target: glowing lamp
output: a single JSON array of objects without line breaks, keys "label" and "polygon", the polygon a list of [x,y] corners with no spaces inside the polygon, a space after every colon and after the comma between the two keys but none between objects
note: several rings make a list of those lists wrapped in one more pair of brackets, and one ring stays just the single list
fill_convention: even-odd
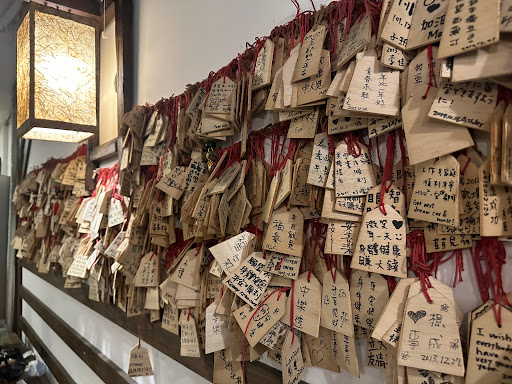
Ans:
[{"label": "glowing lamp", "polygon": [[98,53],[97,49],[98,33],[96,21],[40,5],[32,2],[17,31],[17,127],[18,137],[30,139],[79,143],[97,133],[97,109]]}]

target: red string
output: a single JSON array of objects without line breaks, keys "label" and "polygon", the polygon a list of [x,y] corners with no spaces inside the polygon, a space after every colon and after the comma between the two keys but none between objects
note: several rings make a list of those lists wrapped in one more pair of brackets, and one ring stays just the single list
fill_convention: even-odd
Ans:
[{"label": "red string", "polygon": [[386,148],[387,152],[381,187],[379,204],[379,208],[381,212],[385,215],[387,215],[384,204],[384,198],[385,194],[389,191],[392,185],[393,168],[395,155],[395,132],[393,131],[387,134],[386,144]]},{"label": "red string", "polygon": [[361,149],[360,144],[355,138],[353,132],[348,132],[344,140],[348,148],[348,153],[355,157],[359,157],[362,153]]},{"label": "red string", "polygon": [[187,323],[190,319],[191,310],[190,306],[188,311],[187,318]]},{"label": "red string", "polygon": [[464,175],[471,161],[471,158],[467,158],[467,160],[463,168],[460,173],[462,175]]},{"label": "red string", "polygon": [[427,89],[423,97],[421,98],[426,99],[428,95],[428,93],[433,84],[436,88],[437,87],[437,83],[436,78],[435,71],[433,63],[433,60],[432,45],[429,45],[427,48],[428,63],[429,69],[429,80]]},{"label": "red string", "polygon": [[412,255],[410,262],[412,263],[411,270],[420,278],[420,282],[425,298],[430,304],[432,301],[427,291],[431,286],[429,279],[431,272],[429,265],[427,264],[425,248],[424,234],[422,230],[417,229],[407,235],[407,246],[413,248]]},{"label": "red string", "polygon": [[140,349],[141,345],[141,330],[140,317],[140,313],[138,316],[138,349]]}]

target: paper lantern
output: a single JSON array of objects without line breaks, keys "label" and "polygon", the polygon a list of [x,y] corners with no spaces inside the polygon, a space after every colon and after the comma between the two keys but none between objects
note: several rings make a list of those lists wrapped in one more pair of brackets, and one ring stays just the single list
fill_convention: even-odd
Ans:
[{"label": "paper lantern", "polygon": [[18,138],[70,142],[80,142],[97,133],[97,127],[98,33],[96,21],[40,5],[32,2],[17,32],[17,118]]}]

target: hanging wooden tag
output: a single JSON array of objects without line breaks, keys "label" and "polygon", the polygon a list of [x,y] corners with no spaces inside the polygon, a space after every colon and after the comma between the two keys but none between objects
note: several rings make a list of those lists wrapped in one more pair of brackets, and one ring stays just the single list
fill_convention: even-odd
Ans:
[{"label": "hanging wooden tag", "polygon": [[200,353],[197,333],[196,324],[194,318],[183,311],[181,315],[181,319],[180,324],[181,328],[180,347],[180,356],[193,357],[200,357]]},{"label": "hanging wooden tag", "polygon": [[[309,335],[305,335],[306,347],[310,352],[310,356],[311,366],[319,367],[337,373],[340,371],[333,353],[333,331],[320,327],[319,337],[315,338]],[[305,354],[303,349],[303,351],[303,357]]]},{"label": "hanging wooden tag", "polygon": [[481,48],[499,42],[499,14],[500,0],[489,0],[491,1],[472,3],[458,3],[450,0],[446,13],[446,23],[444,24],[443,33],[440,41],[438,58],[443,58],[457,55],[466,52]]},{"label": "hanging wooden tag", "polygon": [[[429,3],[420,1],[415,2],[415,9],[408,37],[407,45],[407,49],[410,50],[437,42],[440,40],[443,33],[443,27],[445,23],[445,16],[448,6],[449,0],[437,0]],[[445,31],[449,33],[451,31]]]},{"label": "hanging wooden tag", "polygon": [[512,235],[512,219],[511,215],[506,213],[512,208],[512,192],[505,187],[497,185],[491,185],[490,180],[490,161],[489,159],[479,168],[479,183],[480,205],[480,232],[481,236],[508,236]]},{"label": "hanging wooden tag", "polygon": [[301,257],[302,255],[303,241],[303,232],[304,218],[299,209],[295,207],[288,211],[285,206],[283,207],[273,212],[273,213],[263,240],[263,249],[269,251],[273,251],[294,256]]},{"label": "hanging wooden tag", "polygon": [[260,341],[260,344],[264,345],[271,350],[275,350],[279,344],[283,342],[286,334],[288,330],[287,326],[280,321],[278,321],[266,334]]},{"label": "hanging wooden tag", "polygon": [[461,376],[464,376],[464,364],[460,339],[453,302],[434,289],[429,289],[428,293],[433,303],[428,303],[423,292],[417,294],[411,297],[411,291],[405,306],[401,337],[399,342],[397,363],[401,365]]},{"label": "hanging wooden tag", "polygon": [[144,256],[140,262],[140,265],[137,271],[134,282],[136,287],[156,287],[159,285],[158,260],[159,258],[157,254],[153,252],[149,252]]},{"label": "hanging wooden tag", "polygon": [[226,349],[214,352],[214,364],[213,379],[213,383],[218,384],[239,384],[243,382],[243,374],[241,364],[239,361],[228,361],[226,354]]},{"label": "hanging wooden tag", "polygon": [[367,148],[363,145],[358,143],[361,149],[361,154],[357,157],[349,153],[348,146],[344,141],[341,141],[336,148],[335,157],[335,183],[336,197],[353,196],[362,196],[366,195],[367,191],[376,185],[375,177]]},{"label": "hanging wooden tag", "polygon": [[[245,305],[233,313],[234,316],[251,347],[255,347],[258,343],[270,330],[279,320],[283,315],[285,311],[286,295],[275,292],[256,311],[255,307],[252,311],[249,305]],[[264,299],[269,296],[270,291],[267,291],[262,299]]]},{"label": "hanging wooden tag", "polygon": [[350,299],[349,285],[347,279],[337,271],[335,271],[335,280],[333,280],[332,271],[328,271],[324,276],[322,289],[321,326],[331,330],[337,332],[351,336],[355,335],[352,322],[352,305]]},{"label": "hanging wooden tag", "polygon": [[278,99],[279,92],[283,85],[283,68],[280,68],[276,73],[273,80],[265,106],[265,110],[271,111],[276,109],[276,103]]},{"label": "hanging wooden tag", "polygon": [[231,334],[228,329],[229,321],[229,317],[214,312],[219,302],[215,301],[206,308],[206,320],[205,354],[222,350],[229,346],[231,339]]},{"label": "hanging wooden tag", "polygon": [[235,162],[224,171],[219,178],[216,183],[207,194],[208,196],[216,194],[224,193],[236,177],[241,167],[241,162]]},{"label": "hanging wooden tag", "polygon": [[184,181],[186,173],[185,174],[186,168],[184,167],[177,167],[169,173],[163,176],[161,180],[156,184],[156,187],[172,197],[177,200],[180,198],[184,190],[182,185]]},{"label": "hanging wooden tag", "polygon": [[402,128],[402,121],[401,117],[390,117],[381,119],[377,118],[369,118],[368,128],[369,136],[371,138],[379,136],[385,133],[398,128]]},{"label": "hanging wooden tag", "polygon": [[466,377],[466,383],[471,384],[486,382],[492,383],[509,382],[512,380],[512,369],[510,345],[512,338],[512,311],[504,305],[501,309],[501,327],[497,324],[494,311],[490,309],[472,321],[471,328],[471,342],[469,346]]},{"label": "hanging wooden tag", "polygon": [[128,375],[132,377],[147,376],[153,376],[153,371],[148,352],[147,348],[137,345],[133,347],[130,353],[129,366],[128,371]]},{"label": "hanging wooden tag", "polygon": [[293,161],[289,158],[280,172],[280,182],[275,201],[274,205],[274,209],[277,209],[286,199],[291,193],[292,185],[293,173],[292,168],[293,170]]},{"label": "hanging wooden tag", "polygon": [[290,125],[287,136],[289,138],[301,138],[310,139],[314,138],[318,124],[319,116],[319,110],[315,109],[313,112],[297,117],[291,119]]},{"label": "hanging wooden tag", "polygon": [[414,190],[413,190],[410,208],[407,214],[409,218],[442,224],[450,226],[455,226],[459,224],[459,190],[460,166],[456,159],[451,155],[440,157],[435,163],[431,160],[416,165]]},{"label": "hanging wooden tag", "polygon": [[361,215],[363,214],[366,198],[363,196],[349,196],[345,197],[336,198],[336,201],[334,209],[337,211],[352,214]]},{"label": "hanging wooden tag", "polygon": [[285,39],[281,37],[278,37],[276,42],[274,43],[276,44],[273,55],[274,57],[272,65],[271,78],[273,80],[284,63],[285,59],[285,48],[287,44]]},{"label": "hanging wooden tag", "polygon": [[322,210],[321,215],[322,219],[329,220],[334,220],[351,221],[358,222],[361,220],[361,216],[357,214],[351,214],[335,210],[336,204],[337,199],[335,195],[335,189],[328,189],[327,186],[324,192],[324,198],[322,206]]},{"label": "hanging wooden tag", "polygon": [[244,232],[216,245],[208,249],[217,261],[218,261],[223,271],[229,276],[241,262],[243,260],[253,251],[254,247],[253,239],[255,239],[255,235],[248,232]]},{"label": "hanging wooden tag", "polygon": [[359,365],[356,346],[355,342],[355,338],[344,334],[334,332],[333,336],[334,352],[334,356],[340,368],[348,372],[353,376],[359,378],[360,376]]},{"label": "hanging wooden tag", "polygon": [[225,285],[238,296],[253,307],[257,307],[263,296],[272,276],[270,273],[264,270],[265,264],[266,263],[261,252],[254,252],[244,259],[237,267],[227,278],[223,280],[223,284]]},{"label": "hanging wooden tag", "polygon": [[376,208],[364,216],[358,236],[353,258],[352,257],[351,268],[393,276],[404,278],[407,277],[406,242],[406,224],[402,216],[389,205],[384,205],[386,216],[381,212],[380,208]]},{"label": "hanging wooden tag", "polygon": [[204,112],[209,114],[222,115],[228,115],[228,120],[232,110],[233,102],[233,98],[234,92],[236,85],[233,81],[226,76],[222,76],[224,77],[219,78],[216,82],[212,84],[210,92],[204,106]]},{"label": "hanging wooden tag", "polygon": [[[406,218],[405,200],[402,191],[393,185],[391,185],[390,189],[385,193],[383,203],[389,205],[403,217]],[[379,206],[382,185],[380,184],[367,191],[364,212],[367,213],[372,211]],[[410,195],[412,192],[412,187],[409,191]],[[414,180],[411,182],[414,183]]]},{"label": "hanging wooden tag", "polygon": [[371,22],[369,17],[366,14],[360,21],[351,27],[346,39],[341,50],[337,64],[337,68],[339,69],[359,52],[365,48],[370,41],[371,37]]},{"label": "hanging wooden tag", "polygon": [[272,61],[274,53],[274,49],[275,43],[269,38],[267,38],[264,43],[259,52],[256,61],[254,71],[254,75],[252,81],[252,91],[265,87],[271,83]]},{"label": "hanging wooden tag", "polygon": [[353,77],[346,95],[345,102],[343,108],[350,111],[392,116],[397,116],[399,112],[400,89],[399,85],[400,71],[391,71],[381,65],[374,55],[360,57],[357,61]]},{"label": "hanging wooden tag", "polygon": [[310,196],[311,186],[307,182],[308,175],[310,167],[310,158],[299,158],[295,164],[294,168],[292,186],[292,191],[290,197],[290,204],[298,206],[310,206]]},{"label": "hanging wooden tag", "polygon": [[301,349],[300,337],[293,337],[293,332],[288,331],[282,347],[281,354],[282,370],[283,384],[297,384],[305,374],[305,369]]},{"label": "hanging wooden tag", "polygon": [[[301,45],[299,42],[293,49],[289,54],[289,57],[283,65],[282,84],[283,82],[282,95],[282,107],[290,107],[292,100],[293,87],[292,80],[293,75],[296,63],[300,52]],[[276,104],[278,104],[280,100],[279,94],[277,98]]]},{"label": "hanging wooden tag", "polygon": [[373,331],[378,320],[384,309],[389,297],[387,280],[378,273],[370,273],[359,270],[354,270],[351,275],[350,288],[351,301],[353,306],[353,324]]},{"label": "hanging wooden tag", "polygon": [[406,370],[406,378],[399,378],[399,384],[406,379],[408,384],[422,384],[426,383],[433,384],[463,384],[465,381],[463,377],[454,376],[443,373],[431,371],[424,369],[419,369],[408,367],[404,367],[400,366],[398,371],[402,375],[405,368]]},{"label": "hanging wooden tag", "polygon": [[325,187],[329,173],[329,170],[331,165],[332,157],[330,153],[331,147],[330,141],[327,133],[320,133],[315,136],[313,150],[311,158],[311,162],[308,175],[307,183],[317,186]]},{"label": "hanging wooden tag", "polygon": [[406,278],[399,281],[385,307],[371,335],[373,339],[382,340],[393,347],[397,346],[401,331],[404,307],[407,299],[410,285],[418,280],[418,278]]},{"label": "hanging wooden tag", "polygon": [[475,81],[462,83],[446,83],[439,88],[435,99],[429,111],[428,116],[437,119],[444,120],[448,122],[476,129],[488,130],[490,126],[486,124],[495,107],[498,89],[496,84],[491,82]]},{"label": "hanging wooden tag", "polygon": [[503,118],[506,107],[505,101],[501,101],[494,110],[489,121],[490,141],[489,155],[490,161],[490,180],[491,184],[501,185],[501,171],[503,158],[502,157],[502,137]]},{"label": "hanging wooden tag", "polygon": [[176,335],[179,335],[178,322],[178,312],[177,308],[169,304],[165,304],[162,319],[162,328]]},{"label": "hanging wooden tag", "polygon": [[393,69],[400,70],[404,70],[409,64],[414,57],[414,55],[410,54],[399,48],[393,46],[388,43],[384,43],[380,60],[381,64],[386,67]]},{"label": "hanging wooden tag", "polygon": [[459,234],[442,234],[438,233],[438,225],[433,223],[428,223],[424,228],[425,240],[425,244],[426,252],[429,253],[446,251],[458,249],[472,248],[472,240],[471,235]]},{"label": "hanging wooden tag", "polygon": [[[299,54],[292,77],[292,82],[297,82],[311,77],[317,74],[323,52],[322,47],[323,47],[327,29],[323,25],[318,25],[310,30],[304,37],[304,39],[301,45]],[[330,66],[329,71],[330,73]]]},{"label": "hanging wooden tag", "polygon": [[336,220],[329,220],[327,227],[327,231],[325,243],[324,253],[329,254],[338,254],[342,256],[352,256],[354,251],[355,246],[360,228],[360,224],[355,222]]},{"label": "hanging wooden tag", "polygon": [[322,49],[319,64],[314,75],[310,77],[293,84],[292,99],[292,107],[293,105],[293,94],[296,94],[296,98],[298,106],[316,102],[327,98],[327,91],[330,85],[331,80],[330,73],[330,55],[329,50]]},{"label": "hanging wooden tag", "polygon": [[380,368],[386,370],[390,362],[391,356],[394,352],[390,346],[379,340],[369,337],[366,344],[367,358],[367,365],[370,367]]},{"label": "hanging wooden tag", "polygon": [[416,5],[417,1],[399,1],[397,2],[393,1],[391,6],[384,26],[380,35],[381,39],[389,43],[402,49],[408,48],[408,40],[414,13],[416,9]]},{"label": "hanging wooden tag", "polygon": [[188,287],[194,290],[200,290],[200,273],[199,275],[201,258],[198,251],[195,249],[190,249],[185,255],[180,262],[178,266],[175,270],[170,277],[170,281],[174,282],[181,285]]},{"label": "hanging wooden tag", "polygon": [[459,163],[461,171],[460,174],[460,183],[459,183],[461,202],[461,206],[465,209],[459,213],[460,218],[471,216],[476,213],[479,213],[479,170],[477,165],[467,157],[461,154],[457,159]]},{"label": "hanging wooden tag", "polygon": [[266,261],[265,270],[275,275],[285,277],[294,280],[299,276],[300,267],[302,258],[293,256],[285,255],[278,253],[274,252],[266,253]]},{"label": "hanging wooden tag", "polygon": [[313,274],[308,283],[308,271],[298,277],[294,284],[293,300],[290,292],[286,305],[286,310],[281,320],[285,324],[290,325],[291,310],[291,306],[294,305],[293,322],[294,328],[315,337],[318,337],[321,313],[321,302],[322,288],[320,283]]}]

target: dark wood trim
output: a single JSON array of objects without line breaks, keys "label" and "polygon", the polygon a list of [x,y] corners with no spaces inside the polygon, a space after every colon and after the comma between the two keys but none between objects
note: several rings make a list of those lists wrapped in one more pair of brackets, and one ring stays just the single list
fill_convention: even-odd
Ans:
[{"label": "dark wood trim", "polygon": [[116,45],[117,67],[117,94],[118,102],[117,106],[118,118],[118,127],[122,124],[123,118],[125,113],[131,110],[133,102],[133,83],[134,79],[133,72],[133,33],[132,29],[133,21],[133,4],[132,0],[115,0],[115,33]]},{"label": "dark wood trim", "polygon": [[[213,381],[213,354],[205,355],[202,351],[201,358],[180,357],[180,338],[162,328],[160,322],[150,323],[148,316],[141,316],[141,339],[149,344],[180,364],[188,368],[209,381]],[[42,274],[37,271],[36,265],[25,260],[20,260],[19,263],[25,268],[56,288],[64,292],[78,301],[132,334],[138,337],[138,317],[127,317],[123,311],[111,303],[99,303],[88,299],[88,288],[84,285],[79,289],[64,289],[64,279],[61,273],[52,269],[48,274]],[[280,371],[261,362],[246,363],[246,383],[251,384],[257,383],[274,384],[281,384],[282,380]]]},{"label": "dark wood trim", "polygon": [[90,125],[83,125],[66,122],[50,120],[42,119],[35,119],[29,118],[17,129],[17,134],[20,139],[24,135],[34,127],[53,128],[66,130],[71,131],[90,132],[96,135],[98,134],[98,127]]},{"label": "dark wood trim", "polygon": [[15,262],[15,283],[14,294],[13,317],[14,315],[13,322],[13,331],[17,332],[20,337],[19,324],[19,319],[22,314],[22,301],[20,293],[20,289],[22,285],[22,267],[19,262]]},{"label": "dark wood trim", "polygon": [[105,143],[95,147],[91,150],[90,157],[90,161],[96,162],[100,162],[114,157],[118,154],[117,142],[118,138],[115,138]]},{"label": "dark wood trim", "polygon": [[99,29],[100,33],[104,31],[104,24],[106,28],[115,18],[115,3],[110,2],[112,3],[109,5],[106,4],[107,8],[106,6],[105,17],[103,14],[103,6],[101,9],[102,14],[99,20]]},{"label": "dark wood trim", "polygon": [[117,366],[106,356],[98,349],[61,319],[56,315],[44,304],[25,287],[21,285],[20,290],[21,297],[42,319],[97,375],[105,382],[111,384],[124,384],[128,383],[133,384],[137,383],[131,377]]},{"label": "dark wood trim", "polygon": [[53,0],[49,1],[43,0],[31,0],[32,2],[36,2],[51,8],[57,8],[65,12],[70,12],[76,15],[82,16],[90,18],[98,18],[102,13],[102,3],[95,0]]},{"label": "dark wood trim", "polygon": [[25,333],[30,343],[38,353],[47,366],[54,377],[55,377],[59,384],[76,384],[76,383],[51,351],[39,337],[24,317],[20,316],[18,320],[18,331]]}]

